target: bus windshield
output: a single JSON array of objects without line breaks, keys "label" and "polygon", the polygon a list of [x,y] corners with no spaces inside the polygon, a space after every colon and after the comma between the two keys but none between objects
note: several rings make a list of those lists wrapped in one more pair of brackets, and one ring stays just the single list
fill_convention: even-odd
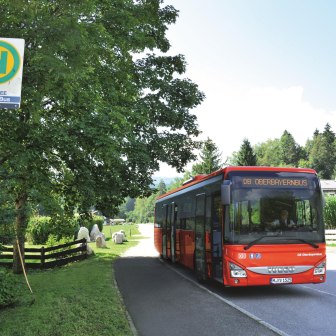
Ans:
[{"label": "bus windshield", "polygon": [[231,172],[228,178],[232,181],[231,196],[231,203],[227,212],[224,239],[226,244],[252,244],[256,242],[260,244],[294,244],[303,243],[313,245],[324,241],[324,229],[322,203],[322,195],[317,177],[313,174],[306,173],[272,172],[253,172],[245,173]]}]

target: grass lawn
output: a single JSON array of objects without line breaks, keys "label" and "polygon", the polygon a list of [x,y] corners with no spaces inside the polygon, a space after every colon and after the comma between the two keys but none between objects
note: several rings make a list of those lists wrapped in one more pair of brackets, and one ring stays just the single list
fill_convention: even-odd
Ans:
[{"label": "grass lawn", "polygon": [[[0,310],[0,336],[97,336],[123,336],[132,335],[126,315],[125,309],[118,295],[118,291],[115,287],[112,263],[125,250],[136,245],[138,237],[133,237],[128,233],[139,234],[135,225],[105,226],[103,231],[107,239],[107,247],[103,249],[96,248],[95,243],[89,243],[90,247],[95,251],[95,255],[90,257],[86,260],[51,270],[43,271],[28,271],[28,278],[34,295],[31,295],[22,275],[21,277],[23,294],[19,304],[14,307]],[[129,241],[119,245],[113,244],[110,234],[121,229],[125,230]]]}]

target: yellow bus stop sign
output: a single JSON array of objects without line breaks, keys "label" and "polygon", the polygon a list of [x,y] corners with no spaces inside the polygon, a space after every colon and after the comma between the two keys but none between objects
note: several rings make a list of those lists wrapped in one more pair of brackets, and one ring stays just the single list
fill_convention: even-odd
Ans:
[{"label": "yellow bus stop sign", "polygon": [[21,95],[22,73],[22,69],[24,49],[24,39],[0,38],[0,108],[16,109],[20,107]]}]

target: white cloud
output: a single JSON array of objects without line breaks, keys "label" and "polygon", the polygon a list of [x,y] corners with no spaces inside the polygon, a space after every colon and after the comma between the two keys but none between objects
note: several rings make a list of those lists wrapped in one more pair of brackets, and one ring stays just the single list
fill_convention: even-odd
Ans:
[{"label": "white cloud", "polygon": [[303,100],[303,88],[299,86],[284,89],[270,88],[255,88],[244,91],[228,92],[223,92],[216,97],[212,94],[204,105],[198,109],[197,114],[200,126],[203,132],[203,137],[208,136],[214,140],[219,148],[222,150],[224,155],[229,155],[234,151],[239,150],[244,138],[248,138],[252,145],[265,141],[269,139],[279,138],[285,130],[291,133],[295,139],[299,144],[304,145],[307,139],[312,137],[316,128],[322,131],[326,123],[329,122],[331,126],[336,124],[335,113],[331,113],[322,109],[315,109],[307,102]]},{"label": "white cloud", "polygon": [[[252,146],[270,139],[280,138],[285,129],[291,133],[294,138],[300,145],[304,145],[308,139],[312,138],[315,129],[322,131],[328,122],[331,126],[333,131],[336,132],[336,111],[331,111],[315,108],[303,99],[304,88],[300,86],[294,86],[282,89],[269,87],[261,88],[252,88],[248,90],[238,90],[227,89],[221,90],[219,85],[214,91],[212,85],[212,90],[208,90],[207,98],[204,102],[195,112],[198,118],[200,128],[203,132],[201,138],[210,137],[222,152],[224,159],[235,151],[239,150],[244,138],[248,139]],[[177,176],[176,171],[163,164],[160,171],[155,176]]]}]

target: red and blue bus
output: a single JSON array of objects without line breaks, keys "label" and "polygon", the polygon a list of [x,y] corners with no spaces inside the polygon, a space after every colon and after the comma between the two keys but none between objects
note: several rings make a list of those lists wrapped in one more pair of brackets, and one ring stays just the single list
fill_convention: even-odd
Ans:
[{"label": "red and blue bus", "polygon": [[[245,286],[283,284],[322,283],[326,281],[326,257],[325,234],[323,216],[323,195],[318,177],[314,170],[301,168],[251,167],[237,166],[224,168],[208,175],[199,175],[188,181],[184,185],[161,196],[156,200],[155,209],[154,238],[155,246],[161,257],[183,265],[194,270],[199,280],[213,279],[222,283],[226,286]],[[291,219],[291,225],[275,225],[281,211],[286,211]]]}]

